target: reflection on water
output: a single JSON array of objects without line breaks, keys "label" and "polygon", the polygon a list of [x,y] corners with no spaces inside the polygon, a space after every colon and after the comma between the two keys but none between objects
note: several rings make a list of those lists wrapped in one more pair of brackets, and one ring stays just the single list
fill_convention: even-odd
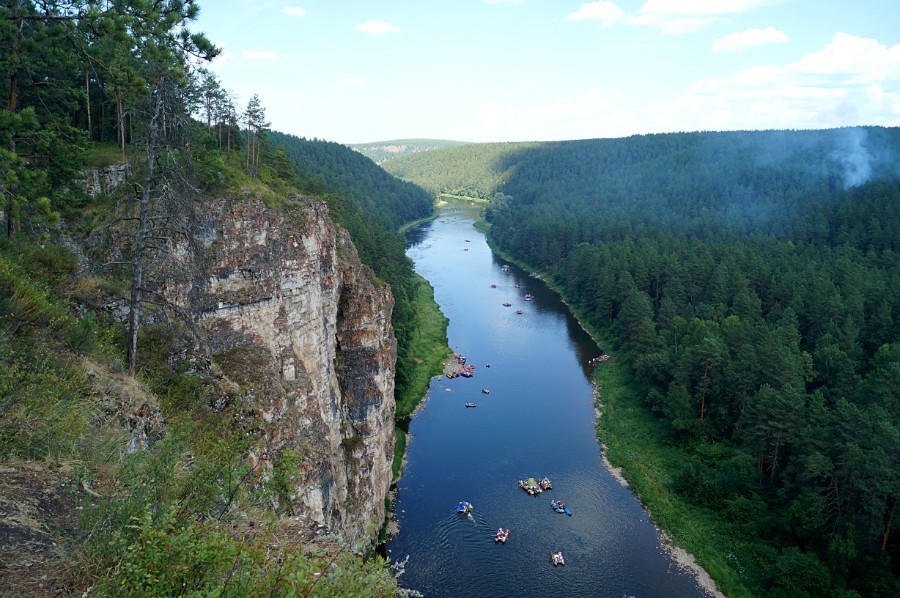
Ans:
[{"label": "reflection on water", "polygon": [[[408,232],[408,252],[418,272],[434,286],[436,299],[450,321],[448,332],[451,348],[476,366],[474,377],[432,381],[424,407],[409,423],[408,463],[398,487],[396,510],[401,533],[388,544],[388,555],[397,561],[410,556],[401,584],[430,596],[508,596],[533,591],[555,596],[704,596],[704,592],[661,551],[656,531],[633,495],[617,483],[602,464],[594,429],[593,400],[587,361],[600,351],[572,317],[556,295],[541,282],[514,266],[503,272],[504,261],[493,255],[480,232],[472,227],[478,208],[471,206],[447,206],[438,219]],[[517,486],[519,478],[550,476],[554,489],[532,497]],[[549,505],[552,499],[564,500],[573,512],[572,518],[555,513]],[[494,544],[493,534],[499,526],[512,530],[507,544]],[[455,505],[463,499],[475,504],[471,516],[456,514]],[[563,551],[566,566],[554,568],[549,559],[550,551]],[[465,408],[467,402],[477,403],[477,408]]]}]

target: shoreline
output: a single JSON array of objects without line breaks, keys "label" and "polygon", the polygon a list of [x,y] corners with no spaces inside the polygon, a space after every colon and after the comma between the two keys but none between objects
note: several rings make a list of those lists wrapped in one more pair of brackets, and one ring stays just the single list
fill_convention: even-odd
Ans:
[{"label": "shoreline", "polygon": [[[677,567],[691,575],[702,589],[715,598],[728,598],[718,588],[714,580],[705,568],[700,565],[692,553],[677,545],[670,535],[656,524],[652,514],[632,489],[628,481],[622,473],[622,469],[612,464],[609,460],[607,454],[607,446],[597,437],[601,460],[612,476],[619,484],[628,489],[633,493],[647,513],[650,521],[657,533],[661,549],[675,562]],[[599,385],[594,383],[595,411],[595,430],[602,416],[602,405]]]},{"label": "shoreline", "polygon": [[[629,490],[636,498],[656,531],[660,548],[673,562],[677,568],[691,576],[706,595],[716,598],[727,598],[718,588],[715,582],[707,570],[700,565],[693,554],[676,544],[673,538],[656,524],[653,514],[637,493],[633,489],[620,468],[611,463],[607,455],[607,446],[601,441],[597,428],[602,415],[601,389],[596,380],[592,380],[594,399],[594,436],[599,448],[602,464],[618,483]],[[599,348],[601,344],[596,334],[586,326],[574,308],[567,302],[558,288],[553,285],[543,272],[539,278],[549,288],[555,292],[579,326]],[[444,359],[444,368],[442,373],[429,379],[428,389],[414,410],[408,417],[412,420],[431,398],[432,387],[431,383],[444,378],[447,371],[455,362],[451,355]],[[485,239],[490,249],[497,257],[514,264],[525,271],[532,271],[523,264],[498,250],[485,233]],[[392,532],[399,533],[400,529],[392,510],[390,514],[394,524]],[[486,232],[477,225],[485,222],[481,220],[475,222],[475,229]],[[402,469],[397,481],[402,477]],[[404,452],[404,465],[407,458]],[[392,499],[392,506],[396,503]]]},{"label": "shoreline", "polygon": [[[634,491],[622,472],[622,468],[614,465],[607,456],[607,447],[601,440],[596,430],[602,415],[601,389],[595,380],[591,382],[594,388],[595,437],[597,441],[603,465],[622,486],[630,490],[646,513],[657,532],[661,549],[675,562],[677,566],[691,575],[702,589],[715,598],[728,598],[718,588],[715,581],[706,569],[699,563],[691,552],[677,545],[671,535],[656,524],[652,512]],[[555,292],[579,326],[593,341],[599,349],[602,345],[596,334],[586,326],[577,312],[567,301],[558,288],[552,284],[545,273],[539,273],[541,282]],[[524,264],[499,251],[492,242],[487,243],[495,255],[514,264],[524,271],[536,271],[529,268]]]}]

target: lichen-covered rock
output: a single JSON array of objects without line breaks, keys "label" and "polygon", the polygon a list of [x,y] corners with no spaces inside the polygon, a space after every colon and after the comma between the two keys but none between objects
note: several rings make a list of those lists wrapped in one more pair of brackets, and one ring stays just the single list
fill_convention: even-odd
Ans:
[{"label": "lichen-covered rock", "polygon": [[224,376],[239,387],[246,431],[258,438],[251,458],[261,479],[268,475],[289,448],[299,459],[292,478],[292,496],[275,499],[291,501],[291,508],[342,535],[349,543],[373,539],[385,515],[385,499],[390,485],[394,440],[394,376],[396,348],[390,317],[393,305],[392,292],[361,263],[347,233],[328,222],[326,203],[297,200],[292,206],[270,209],[259,199],[248,198],[205,205],[201,257],[182,251],[183,259],[193,261],[194,279],[170,276],[163,291],[170,299],[191,309]]},{"label": "lichen-covered rock", "polygon": [[131,162],[107,166],[102,168],[88,168],[83,171],[84,177],[80,183],[82,189],[89,197],[96,197],[100,195],[109,195],[125,182],[132,171]]}]

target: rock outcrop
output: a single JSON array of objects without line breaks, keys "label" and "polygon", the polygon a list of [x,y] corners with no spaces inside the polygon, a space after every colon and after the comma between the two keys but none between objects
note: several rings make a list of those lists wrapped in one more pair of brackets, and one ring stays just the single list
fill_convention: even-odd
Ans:
[{"label": "rock outcrop", "polygon": [[111,194],[116,189],[127,181],[127,177],[132,173],[132,167],[130,162],[116,164],[101,168],[85,168],[83,171],[84,177],[80,183],[82,190],[89,196],[93,198],[102,194],[107,195]]},{"label": "rock outcrop", "polygon": [[229,401],[235,402],[246,431],[257,438],[251,459],[261,482],[289,462],[290,495],[272,497],[293,512],[319,522],[351,544],[372,540],[385,517],[385,498],[390,486],[394,439],[394,380],[396,345],[390,318],[393,300],[389,287],[382,283],[360,261],[347,233],[328,222],[326,203],[293,199],[290,206],[271,210],[260,199],[247,198],[204,205],[200,256],[181,250],[182,259],[192,261],[195,275],[189,279],[172,274],[163,290],[170,300],[190,308],[224,377],[240,390],[220,399],[220,409]]}]

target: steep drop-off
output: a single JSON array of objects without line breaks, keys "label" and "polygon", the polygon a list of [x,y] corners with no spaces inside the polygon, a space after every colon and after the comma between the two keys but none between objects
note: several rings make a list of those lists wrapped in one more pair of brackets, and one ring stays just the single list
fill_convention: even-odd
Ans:
[{"label": "steep drop-off", "polygon": [[178,263],[172,265],[161,291],[172,301],[191,313],[224,376],[241,390],[219,398],[220,409],[229,401],[239,401],[242,424],[257,440],[250,456],[259,479],[265,479],[289,448],[300,457],[290,498],[291,508],[324,525],[350,543],[373,538],[385,515],[385,498],[390,484],[394,437],[394,375],[396,348],[390,317],[393,301],[390,289],[361,264],[347,233],[328,221],[326,204],[301,199],[274,210],[258,199],[246,197],[238,200],[215,200],[204,207],[199,255],[184,248]]}]

